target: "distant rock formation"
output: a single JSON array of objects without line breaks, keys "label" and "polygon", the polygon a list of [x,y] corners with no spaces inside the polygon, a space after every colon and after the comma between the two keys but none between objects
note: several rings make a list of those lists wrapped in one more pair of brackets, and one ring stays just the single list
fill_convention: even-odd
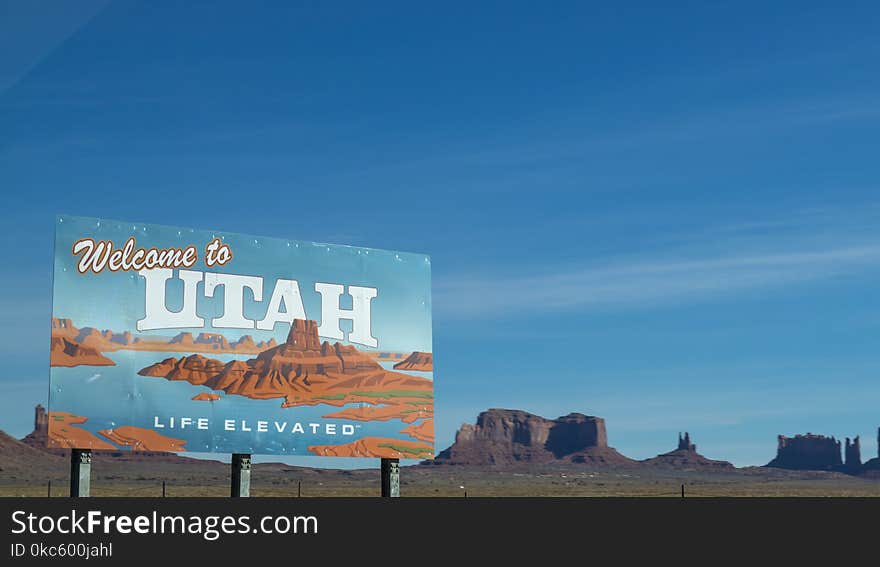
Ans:
[{"label": "distant rock formation", "polygon": [[642,461],[642,464],[654,467],[682,470],[734,470],[734,465],[729,462],[709,459],[698,453],[695,445],[691,441],[689,433],[685,431],[684,438],[679,432],[677,449],[667,453],[661,454],[656,457]]},{"label": "distant rock formation", "polygon": [[690,437],[688,432],[685,432],[684,437],[679,432],[678,445],[677,450],[681,450],[693,452],[696,452],[696,445],[691,442]]},{"label": "distant rock formation", "polygon": [[635,463],[608,446],[604,418],[574,413],[555,419],[547,419],[521,410],[491,409],[479,414],[476,425],[464,424],[457,433],[453,445],[441,452],[433,462],[437,464],[472,465],[506,465],[518,463],[544,463],[562,461],[600,465],[630,465]]},{"label": "distant rock formation", "polygon": [[22,439],[21,442],[33,447],[41,449],[46,449],[48,442],[48,415],[45,408],[39,403],[35,408],[34,428],[32,432]]},{"label": "distant rock formation", "polygon": [[865,462],[861,467],[860,474],[873,478],[880,478],[880,427],[878,427],[877,438],[877,457],[871,459]]},{"label": "distant rock formation", "polygon": [[35,411],[34,428],[33,433],[37,434],[48,435],[48,415],[45,408],[40,404],[35,405]]},{"label": "distant rock formation", "polygon": [[433,360],[432,353],[415,351],[402,361],[394,364],[393,368],[400,370],[408,370],[429,372],[433,371]]},{"label": "distant rock formation", "polygon": [[845,469],[852,471],[859,471],[862,465],[860,447],[860,439],[857,435],[852,442],[849,437],[845,437],[844,464]]},{"label": "distant rock formation", "polygon": [[765,466],[778,468],[804,470],[833,470],[841,468],[843,463],[841,459],[841,442],[833,437],[808,433],[795,435],[794,437],[778,436],[777,456]]}]

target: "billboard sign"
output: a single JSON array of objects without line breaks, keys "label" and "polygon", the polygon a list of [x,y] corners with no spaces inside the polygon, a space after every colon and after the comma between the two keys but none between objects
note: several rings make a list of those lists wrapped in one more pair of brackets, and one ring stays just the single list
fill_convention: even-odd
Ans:
[{"label": "billboard sign", "polygon": [[49,445],[55,447],[124,450],[402,458],[433,458],[433,370],[429,257],[417,254],[61,215],[56,221],[50,361]]}]

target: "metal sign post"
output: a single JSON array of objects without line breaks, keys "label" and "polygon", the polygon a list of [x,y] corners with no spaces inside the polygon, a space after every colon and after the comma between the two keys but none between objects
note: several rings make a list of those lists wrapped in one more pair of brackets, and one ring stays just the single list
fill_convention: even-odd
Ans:
[{"label": "metal sign post", "polygon": [[232,456],[231,493],[231,497],[250,497],[251,466],[251,454],[246,454],[234,453]]},{"label": "metal sign post", "polygon": [[70,497],[90,497],[90,491],[91,450],[85,449],[71,449],[71,456],[70,483]]},{"label": "metal sign post", "polygon": [[400,472],[398,459],[381,458],[381,497],[385,498],[392,497],[400,497]]}]

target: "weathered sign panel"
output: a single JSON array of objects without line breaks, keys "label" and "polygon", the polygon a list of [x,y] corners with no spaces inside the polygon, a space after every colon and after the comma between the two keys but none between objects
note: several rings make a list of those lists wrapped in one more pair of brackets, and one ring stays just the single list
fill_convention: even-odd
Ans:
[{"label": "weathered sign panel", "polygon": [[115,450],[205,452],[395,458],[433,458],[433,371],[429,258],[425,255],[62,215],[56,222],[50,365],[49,442],[50,446]]}]

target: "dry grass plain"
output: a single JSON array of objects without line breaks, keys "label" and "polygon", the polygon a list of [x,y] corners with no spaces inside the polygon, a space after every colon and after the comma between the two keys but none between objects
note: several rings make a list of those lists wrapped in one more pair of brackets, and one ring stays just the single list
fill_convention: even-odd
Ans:
[{"label": "dry grass plain", "polygon": [[[401,468],[401,491],[403,496],[440,497],[482,497],[533,496],[568,497],[681,497],[682,484],[687,497],[880,497],[880,480],[836,473],[749,468],[726,472],[680,471],[642,467],[629,470],[592,469],[588,466],[564,465],[534,467],[480,468],[453,466],[406,466]],[[162,497],[162,482],[168,497],[201,496],[228,496],[228,464],[211,461],[182,462],[160,458],[150,462],[140,461],[98,460],[93,464],[92,495],[98,497]],[[367,497],[379,495],[378,459],[374,469],[352,470],[314,469],[275,464],[256,464],[252,472],[252,497],[296,496],[311,497]],[[0,496],[46,496],[51,482],[51,495],[61,497],[67,494],[66,459],[61,458],[48,469],[13,472],[0,469]]]}]

